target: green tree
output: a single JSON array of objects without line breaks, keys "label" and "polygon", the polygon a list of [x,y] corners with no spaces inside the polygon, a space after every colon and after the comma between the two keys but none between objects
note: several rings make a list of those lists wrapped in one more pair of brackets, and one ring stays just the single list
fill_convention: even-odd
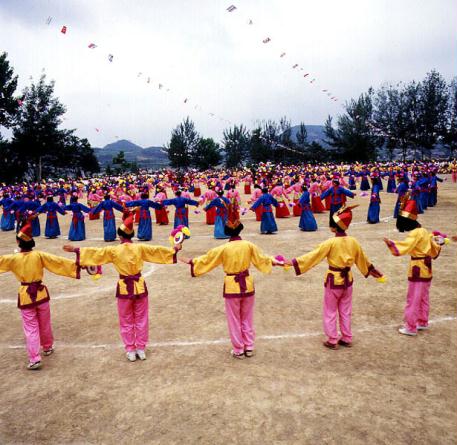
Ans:
[{"label": "green tree", "polygon": [[420,84],[420,97],[418,123],[418,131],[417,140],[422,152],[422,158],[426,152],[430,157],[433,148],[437,144],[439,135],[445,134],[449,97],[449,91],[445,79],[436,71],[432,70]]},{"label": "green tree", "polygon": [[262,132],[262,128],[258,127],[251,132],[249,147],[249,158],[251,163],[255,164],[261,162],[265,162],[269,161],[272,157],[272,151],[271,144],[263,137]]},{"label": "green tree", "polygon": [[449,86],[449,99],[448,108],[446,114],[446,124],[442,137],[443,144],[445,144],[449,149],[449,157],[452,158],[454,153],[457,149],[457,77],[454,77]]},{"label": "green tree", "polygon": [[19,108],[18,98],[14,96],[17,87],[18,75],[14,76],[14,72],[7,59],[7,53],[4,52],[0,54],[0,127],[10,128],[12,124]]},{"label": "green tree", "polygon": [[234,168],[242,166],[247,159],[249,154],[249,141],[250,135],[246,128],[242,124],[239,126],[235,125],[231,128],[224,130],[222,143],[225,154],[225,165],[229,168]]},{"label": "green tree", "polygon": [[53,169],[53,164],[62,152],[64,139],[67,135],[58,128],[62,121],[62,117],[66,110],[57,97],[53,97],[55,82],[46,83],[45,75],[42,75],[38,83],[32,85],[24,90],[24,104],[18,112],[18,124],[13,130],[13,144],[16,150],[21,154],[22,168],[23,173],[33,169],[35,178],[41,179],[43,173]]},{"label": "green tree", "polygon": [[193,155],[192,165],[201,170],[205,170],[218,165],[221,161],[222,157],[219,145],[211,138],[201,138],[197,146]]},{"label": "green tree", "polygon": [[343,115],[338,117],[336,130],[332,125],[332,120],[330,117],[326,120],[324,131],[328,139],[326,142],[333,147],[337,148],[342,159],[346,161],[368,161],[376,158],[376,147],[380,145],[381,140],[372,130],[371,124],[373,109],[372,99],[373,91],[371,88],[367,93],[363,94],[356,100],[352,99],[345,107],[347,112]]},{"label": "green tree", "polygon": [[117,155],[113,157],[112,162],[113,165],[116,172],[117,173],[123,173],[127,171],[131,171],[132,169],[132,164],[126,160],[125,156],[125,152],[121,150],[122,151],[119,151]]},{"label": "green tree", "polygon": [[167,152],[170,163],[171,166],[177,168],[186,168],[191,167],[194,156],[194,154],[201,138],[197,131],[196,131],[194,123],[188,117],[172,131],[171,138],[169,143],[166,147]]}]

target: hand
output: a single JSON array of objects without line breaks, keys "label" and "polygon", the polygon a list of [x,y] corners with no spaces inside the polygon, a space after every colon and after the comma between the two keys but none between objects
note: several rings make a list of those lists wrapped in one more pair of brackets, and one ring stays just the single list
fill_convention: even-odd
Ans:
[{"label": "hand", "polygon": [[66,244],[66,245],[63,246],[63,250],[66,252],[73,253],[76,251],[76,248],[71,245]]},{"label": "hand", "polygon": [[183,257],[182,256],[178,258],[178,261],[185,264],[190,264],[191,262],[191,260],[189,258]]},{"label": "hand", "polygon": [[279,261],[274,258],[272,260],[272,264],[273,266],[277,266],[284,267],[285,263],[284,261]]},{"label": "hand", "polygon": [[384,275],[382,273],[375,268],[371,270],[370,269],[369,275],[375,278],[380,278]]},{"label": "hand", "polygon": [[178,243],[180,244],[176,244],[174,247],[174,250],[177,252],[181,250],[182,250],[182,243]]},{"label": "hand", "polygon": [[384,237],[383,240],[387,245],[390,241],[389,239]]}]

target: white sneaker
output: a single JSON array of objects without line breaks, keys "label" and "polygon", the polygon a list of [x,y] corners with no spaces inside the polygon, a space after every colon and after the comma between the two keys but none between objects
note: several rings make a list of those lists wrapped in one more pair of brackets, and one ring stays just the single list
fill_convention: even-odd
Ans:
[{"label": "white sneaker", "polygon": [[136,356],[141,360],[146,360],[146,355],[144,350],[138,349],[136,351]]},{"label": "white sneaker", "polygon": [[417,328],[418,331],[428,330],[429,328],[428,326],[424,326],[418,325]]},{"label": "white sneaker", "polygon": [[35,370],[40,369],[42,365],[40,360],[39,362],[30,363],[27,365],[27,369],[30,370]]},{"label": "white sneaker", "polygon": [[417,333],[409,331],[406,327],[401,327],[403,328],[399,328],[398,332],[401,334],[411,336],[416,336],[417,334]]},{"label": "white sneaker", "polygon": [[126,353],[126,354],[128,361],[132,362],[136,361],[136,352],[134,351],[130,351]]}]

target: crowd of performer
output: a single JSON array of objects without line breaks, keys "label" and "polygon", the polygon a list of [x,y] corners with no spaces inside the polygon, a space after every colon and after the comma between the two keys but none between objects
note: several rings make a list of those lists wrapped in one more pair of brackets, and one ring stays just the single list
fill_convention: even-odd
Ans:
[{"label": "crowd of performer", "polygon": [[[351,347],[352,278],[351,267],[355,264],[365,277],[372,276],[382,282],[384,276],[368,259],[358,241],[346,233],[352,220],[352,207],[346,202],[359,194],[369,199],[367,223],[379,223],[381,195],[386,180],[386,192],[398,194],[392,214],[400,232],[409,231],[409,236],[401,242],[384,239],[393,256],[411,254],[407,300],[401,334],[413,336],[428,326],[429,292],[432,275],[431,260],[438,257],[445,235],[438,233],[431,234],[420,226],[417,216],[437,204],[439,175],[451,173],[453,182],[457,182],[457,163],[417,162],[375,164],[278,166],[267,163],[258,165],[256,169],[218,170],[204,172],[163,170],[154,173],[73,180],[43,181],[2,186],[0,204],[3,208],[1,231],[15,231],[19,250],[17,254],[0,256],[0,273],[12,272],[21,283],[18,295],[18,305],[22,316],[30,369],[41,368],[40,347],[47,356],[53,352],[48,290],[42,282],[44,269],[62,276],[80,278],[81,270],[112,263],[119,273],[116,293],[121,334],[129,361],[146,359],[145,349],[148,339],[148,291],[141,273],[144,262],[175,264],[182,242],[169,248],[142,243],[133,243],[134,222],[138,223],[137,237],[141,242],[153,239],[151,208],[155,211],[156,224],[169,225],[168,208],[175,207],[173,227],[178,234],[189,227],[189,211],[193,206],[196,219],[204,211],[206,224],[214,226],[214,238],[230,240],[197,258],[189,259],[181,256],[180,261],[190,265],[192,276],[200,276],[221,264],[225,272],[224,289],[225,308],[234,357],[241,359],[254,354],[254,283],[248,269],[251,264],[262,272],[269,273],[272,266],[293,267],[298,276],[325,259],[330,264],[325,280],[324,309],[324,329],[327,339],[323,344],[328,348]],[[297,217],[300,231],[314,231],[318,229],[314,214],[328,211],[330,229],[335,235],[312,251],[295,259],[266,255],[254,244],[241,239],[242,219],[249,210],[255,213],[262,235],[278,232],[276,218]],[[71,214],[68,238],[72,242],[85,240],[85,213],[91,221],[99,219],[102,212],[104,240],[110,243],[119,238],[121,244],[104,248],[80,248],[66,244],[65,250],[76,254],[75,261],[34,250],[34,238],[41,235],[39,214],[46,214],[44,237],[52,239],[61,235],[58,215]],[[116,211],[123,221],[116,228]],[[242,193],[247,197],[247,207],[243,207]],[[340,334],[337,330],[337,317],[340,322]]]},{"label": "crowd of performer", "polygon": [[[260,223],[260,233],[269,234],[278,231],[276,218],[298,217],[298,228],[304,231],[314,231],[318,229],[314,215],[328,211],[329,217],[358,192],[369,200],[367,222],[373,224],[380,223],[381,192],[386,188],[386,193],[396,193],[398,198],[392,213],[396,218],[401,199],[409,190],[416,201],[419,213],[436,205],[438,197],[438,183],[443,180],[437,175],[451,172],[453,180],[457,182],[457,164],[428,162],[407,164],[327,165],[280,166],[269,164],[260,164],[257,169],[219,170],[200,172],[191,171],[182,174],[171,169],[148,174],[130,175],[73,180],[44,181],[2,186],[0,193],[0,204],[2,211],[0,227],[2,231],[18,230],[18,222],[30,215],[39,216],[33,220],[33,237],[41,236],[40,215],[46,215],[44,234],[45,238],[55,238],[61,235],[59,215],[70,214],[72,219],[69,227],[68,240],[81,241],[85,239],[85,213],[91,221],[97,219],[103,214],[104,241],[110,242],[116,239],[116,211],[120,214],[127,208],[135,209],[135,222],[139,223],[138,238],[144,241],[152,240],[152,208],[158,225],[169,225],[169,207],[175,207],[174,226],[189,225],[189,208],[193,206],[195,215],[205,212],[205,224],[214,225],[214,238],[225,238],[223,228],[226,221],[233,221],[245,215],[251,209]],[[247,199],[247,207],[243,207],[243,201],[239,191],[240,186]]]}]

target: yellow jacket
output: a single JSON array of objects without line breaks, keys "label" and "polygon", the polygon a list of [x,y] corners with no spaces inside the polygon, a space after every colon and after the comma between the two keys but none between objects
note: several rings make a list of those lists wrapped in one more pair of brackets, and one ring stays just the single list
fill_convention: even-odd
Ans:
[{"label": "yellow jacket", "polygon": [[353,276],[350,268],[355,264],[364,276],[368,277],[369,273],[374,267],[370,262],[358,242],[354,237],[336,233],[336,237],[326,240],[310,252],[302,256],[292,260],[296,274],[299,275],[304,273],[325,259],[327,259],[329,266],[326,276],[325,285],[329,285],[332,288],[346,288],[352,285],[353,281]]},{"label": "yellow jacket", "polygon": [[402,241],[397,241],[387,240],[386,243],[389,249],[394,256],[399,256],[409,254],[411,257],[408,273],[408,280],[416,282],[423,281],[431,281],[433,276],[432,271],[432,259],[436,259],[440,255],[441,247],[433,240],[433,234],[429,232],[425,229],[421,227],[410,231],[406,239]]},{"label": "yellow jacket", "polygon": [[21,284],[18,294],[18,307],[22,309],[32,307],[44,303],[50,299],[48,290],[46,286],[42,284],[44,269],[58,275],[74,278],[79,278],[79,269],[74,261],[61,257],[35,250],[8,255],[0,256],[0,273],[12,272]]},{"label": "yellow jacket", "polygon": [[101,248],[81,248],[79,252],[79,258],[80,266],[94,266],[112,263],[120,276],[117,286],[116,298],[140,298],[148,296],[147,287],[143,277],[141,277],[141,272],[143,268],[144,262],[148,262],[160,264],[171,264],[176,263],[176,253],[174,249],[160,246],[154,246],[138,243],[125,242],[116,246],[112,246]]},{"label": "yellow jacket", "polygon": [[191,260],[191,273],[193,277],[202,275],[222,264],[225,273],[223,294],[224,298],[247,297],[254,295],[255,291],[253,278],[249,273],[249,268],[251,263],[260,271],[264,273],[270,273],[272,268],[272,257],[264,255],[256,245],[248,241],[243,240],[239,237],[233,237],[226,243],[210,250],[204,255],[198,257]]}]

